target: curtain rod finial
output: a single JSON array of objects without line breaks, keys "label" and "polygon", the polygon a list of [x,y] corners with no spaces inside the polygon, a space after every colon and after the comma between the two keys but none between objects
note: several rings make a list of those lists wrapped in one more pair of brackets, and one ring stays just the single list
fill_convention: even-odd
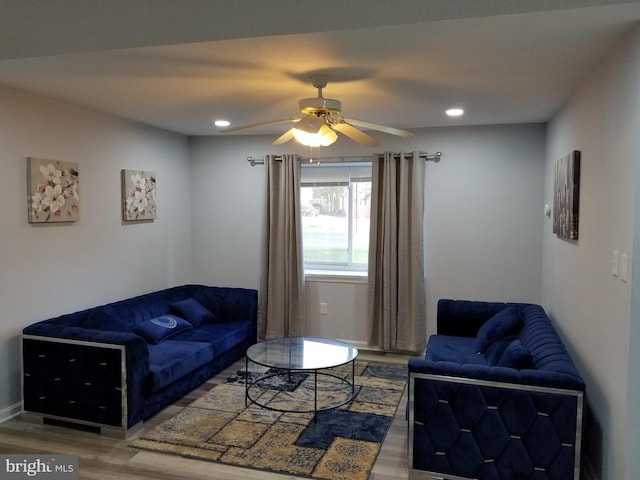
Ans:
[{"label": "curtain rod finial", "polygon": [[249,162],[252,167],[258,165],[263,165],[265,162],[264,158],[254,158],[250,156],[248,157],[247,158],[248,163]]}]

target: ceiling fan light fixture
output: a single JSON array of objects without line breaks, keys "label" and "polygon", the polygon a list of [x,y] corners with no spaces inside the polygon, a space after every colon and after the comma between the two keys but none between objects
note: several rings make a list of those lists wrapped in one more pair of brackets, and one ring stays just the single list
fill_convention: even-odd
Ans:
[{"label": "ceiling fan light fixture", "polygon": [[295,125],[295,130],[306,133],[311,134],[317,134],[325,123],[324,119],[316,116],[306,115],[298,121]]},{"label": "ceiling fan light fixture", "polygon": [[[313,147],[327,146],[333,144],[338,138],[337,134],[327,125],[323,122],[319,129],[314,132],[307,131],[298,128],[298,124],[293,130],[293,134],[296,140],[303,145]],[[318,120],[322,120],[318,118]]]}]

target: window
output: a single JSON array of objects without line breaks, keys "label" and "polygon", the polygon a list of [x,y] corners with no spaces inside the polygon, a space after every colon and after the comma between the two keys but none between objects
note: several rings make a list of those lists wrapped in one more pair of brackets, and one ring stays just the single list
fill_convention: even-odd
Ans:
[{"label": "window", "polygon": [[367,271],[371,196],[371,162],[366,162],[345,163],[301,164],[301,192],[303,243],[305,270],[332,270]]}]

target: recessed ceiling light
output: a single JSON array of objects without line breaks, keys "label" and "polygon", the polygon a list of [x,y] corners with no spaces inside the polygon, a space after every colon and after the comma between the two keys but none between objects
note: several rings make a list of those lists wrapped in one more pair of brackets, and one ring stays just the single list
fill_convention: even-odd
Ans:
[{"label": "recessed ceiling light", "polygon": [[460,116],[464,114],[464,110],[460,108],[451,108],[445,111],[446,114],[453,117]]},{"label": "recessed ceiling light", "polygon": [[230,122],[226,120],[215,120],[214,123],[215,126],[220,127],[226,127],[230,125]]}]

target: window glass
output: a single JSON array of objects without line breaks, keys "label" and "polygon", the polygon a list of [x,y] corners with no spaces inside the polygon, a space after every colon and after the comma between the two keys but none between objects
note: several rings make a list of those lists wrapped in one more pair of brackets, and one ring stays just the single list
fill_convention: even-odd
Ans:
[{"label": "window glass", "polygon": [[349,270],[366,271],[368,258],[371,182],[371,162],[360,162],[356,163],[339,163],[301,164],[301,199],[305,269]]}]

